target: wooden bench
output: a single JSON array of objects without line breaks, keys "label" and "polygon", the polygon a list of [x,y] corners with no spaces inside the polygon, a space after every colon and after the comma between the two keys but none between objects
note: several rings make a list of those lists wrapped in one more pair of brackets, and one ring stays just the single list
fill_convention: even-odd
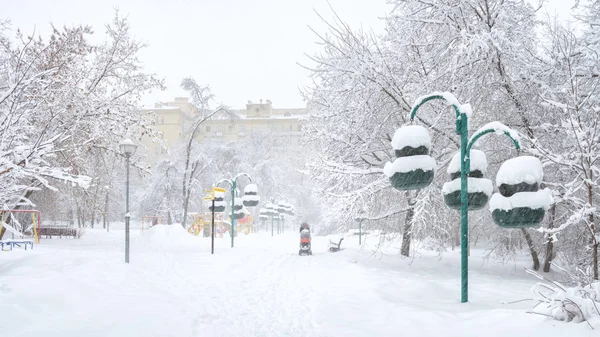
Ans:
[{"label": "wooden bench", "polygon": [[3,247],[8,246],[12,251],[14,246],[16,246],[20,248],[24,247],[26,251],[28,246],[30,246],[32,250],[33,248],[33,240],[25,239],[11,239],[7,240],[4,240],[0,241],[0,248],[3,252],[5,249]]},{"label": "wooden bench", "polygon": [[64,237],[68,237],[79,238],[80,236],[80,232],[78,228],[70,227],[40,227],[37,234],[41,237],[50,238],[54,236],[58,236],[60,238]]}]

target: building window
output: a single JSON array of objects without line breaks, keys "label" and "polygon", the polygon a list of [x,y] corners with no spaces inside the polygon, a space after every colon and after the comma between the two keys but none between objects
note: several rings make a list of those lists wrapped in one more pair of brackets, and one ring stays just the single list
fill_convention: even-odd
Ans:
[{"label": "building window", "polygon": [[206,132],[211,132],[211,126],[209,125],[207,126],[206,127]]},{"label": "building window", "polygon": [[228,132],[231,133],[234,131],[234,127],[231,125],[229,126],[228,127]]},{"label": "building window", "polygon": [[161,124],[164,124],[164,117],[161,117]]},{"label": "building window", "polygon": [[293,130],[293,126],[291,125],[289,125],[289,131],[292,131]]},{"label": "building window", "polygon": [[284,115],[286,117],[291,117],[291,113],[289,112],[285,112]]}]

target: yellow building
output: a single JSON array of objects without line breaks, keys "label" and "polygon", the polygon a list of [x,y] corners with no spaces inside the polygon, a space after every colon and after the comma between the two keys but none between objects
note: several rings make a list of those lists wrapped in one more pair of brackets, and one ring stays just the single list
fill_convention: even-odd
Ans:
[{"label": "yellow building", "polygon": [[[278,137],[285,137],[295,140],[299,139],[302,133],[301,119],[307,116],[307,108],[273,108],[271,100],[260,100],[259,104],[248,101],[245,109],[217,113],[208,120],[202,123],[196,137],[197,141],[201,143],[209,142],[216,143],[222,143],[239,141],[255,133],[266,133]],[[189,102],[188,98],[177,97],[173,102],[156,103],[153,109],[144,109],[143,111],[153,115],[155,119],[154,128],[161,133],[164,148],[171,149],[177,144],[187,138],[187,133],[191,131],[194,119],[200,112]],[[145,140],[150,161],[155,162],[164,152],[158,144],[154,144],[148,140]]]}]

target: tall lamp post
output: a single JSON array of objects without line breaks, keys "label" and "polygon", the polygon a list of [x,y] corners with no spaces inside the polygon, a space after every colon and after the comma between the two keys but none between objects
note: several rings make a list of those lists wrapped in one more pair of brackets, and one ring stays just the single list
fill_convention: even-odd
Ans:
[{"label": "tall lamp post", "polygon": [[136,151],[137,147],[131,139],[125,139],[119,144],[120,152],[125,156],[126,160],[126,198],[125,231],[125,262],[129,264],[130,233],[130,224],[129,201],[129,174],[130,158],[132,154]]},{"label": "tall lamp post", "polygon": [[[216,187],[223,183],[229,183],[231,190],[231,245],[232,249],[234,247],[235,227],[236,216],[235,207],[235,199],[237,191],[237,179],[241,177],[241,176],[245,176],[252,182],[251,176],[245,173],[240,173],[231,179],[222,179],[216,183]],[[242,218],[244,216],[244,212],[236,214],[242,214]]]},{"label": "tall lamp post", "polygon": [[[493,189],[492,181],[482,178],[487,168],[487,162],[483,153],[477,154],[475,150],[471,151],[472,146],[482,136],[489,133],[508,136],[518,151],[520,147],[519,137],[515,131],[498,122],[491,122],[480,128],[470,139],[468,133],[468,119],[472,113],[471,106],[467,104],[461,105],[452,93],[444,92],[435,92],[418,98],[413,105],[409,117],[412,124],[419,107],[431,100],[443,100],[452,105],[456,114],[456,134],[460,136],[460,150],[456,157],[455,164],[450,163],[449,171],[452,181],[444,185],[444,201],[450,208],[460,209],[461,219],[461,302],[468,302],[468,211],[481,209],[486,205]],[[435,161],[429,155],[431,141],[427,130],[419,125],[402,126],[396,131],[392,143],[397,159],[392,163],[387,163],[384,170],[394,188],[403,191],[425,188],[432,182],[436,166]],[[526,205],[507,210],[495,209],[502,200],[498,200],[491,205],[493,220],[500,226],[506,228],[521,228],[534,226],[540,223],[546,207],[541,205]],[[522,187],[516,184],[511,192],[504,193],[504,197],[509,198],[516,192],[537,193],[538,185]],[[538,168],[541,172],[541,163]],[[500,189],[504,189],[501,184]]]}]

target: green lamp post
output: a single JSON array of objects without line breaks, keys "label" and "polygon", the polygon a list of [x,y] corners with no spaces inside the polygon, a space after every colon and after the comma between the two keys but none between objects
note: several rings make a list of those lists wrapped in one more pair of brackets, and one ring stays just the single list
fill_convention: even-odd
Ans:
[{"label": "green lamp post", "polygon": [[[498,122],[491,122],[480,128],[469,140],[468,131],[468,118],[473,114],[469,104],[462,105],[450,92],[435,92],[418,98],[413,105],[409,118],[412,123],[419,108],[428,101],[441,99],[453,106],[456,116],[456,132],[460,137],[460,152],[454,157],[448,170],[452,181],[445,184],[443,191],[444,201],[450,208],[460,209],[461,215],[461,302],[468,302],[468,211],[482,209],[488,202],[493,187],[490,180],[482,178],[488,165],[483,152],[471,149],[475,142],[485,134],[492,133],[509,136],[516,149],[520,149],[519,136],[515,131]],[[427,129],[417,125],[402,126],[396,131],[392,143],[397,159],[392,163],[386,163],[384,170],[394,188],[402,191],[420,189],[429,185],[433,180],[436,164],[429,154],[431,142]],[[495,209],[492,213],[494,221],[501,226],[513,228],[529,226],[540,221],[545,207],[536,207],[548,201],[541,196],[537,199],[544,199],[528,208],[523,206],[521,210],[508,207],[501,197],[492,196],[492,199],[497,200],[491,208]],[[471,160],[475,167],[471,170]],[[512,186],[515,191],[520,188]]]}]

